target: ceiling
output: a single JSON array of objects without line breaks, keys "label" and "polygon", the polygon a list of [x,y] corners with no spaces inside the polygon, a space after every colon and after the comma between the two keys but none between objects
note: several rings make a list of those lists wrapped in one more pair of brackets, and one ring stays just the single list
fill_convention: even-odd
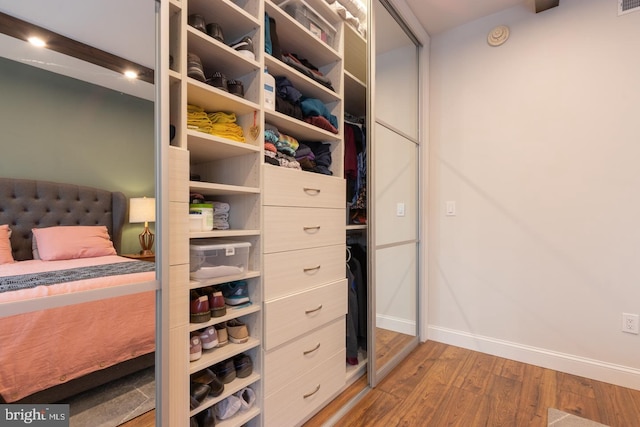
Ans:
[{"label": "ceiling", "polygon": [[432,36],[462,24],[484,17],[513,6],[528,2],[525,0],[405,0],[407,4],[430,36]]}]

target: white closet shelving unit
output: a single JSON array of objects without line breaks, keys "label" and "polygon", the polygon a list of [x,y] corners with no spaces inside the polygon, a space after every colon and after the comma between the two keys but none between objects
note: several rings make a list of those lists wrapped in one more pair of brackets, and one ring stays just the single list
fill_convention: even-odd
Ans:
[{"label": "white closet shelving unit", "polygon": [[[170,425],[188,425],[190,418],[246,387],[253,388],[257,398],[252,407],[224,420],[216,420],[216,426],[262,426],[262,306],[261,261],[261,194],[262,132],[253,140],[249,128],[263,120],[262,105],[262,47],[263,4],[261,0],[218,1],[196,0],[178,1],[170,0],[170,15],[170,121],[177,129],[170,148],[170,311],[168,316],[170,327],[170,386],[167,391],[170,396]],[[189,242],[200,238],[233,240],[251,243],[248,268],[243,274],[198,281],[189,278]],[[189,323],[190,291],[240,279],[247,280],[251,305],[240,308],[227,307],[227,314],[202,323]],[[249,355],[253,363],[253,372],[249,377],[236,379],[225,385],[224,393],[217,397],[208,397],[194,410],[189,407],[190,376],[241,353]],[[250,336],[247,342],[240,344],[229,343],[225,346],[203,351],[202,358],[189,362],[189,338],[191,333],[238,317],[248,326]],[[229,218],[230,229],[190,232],[188,221],[190,193],[201,193],[206,199],[229,203],[231,207]],[[238,124],[242,127],[245,143],[187,128],[187,105],[201,106],[207,112],[235,113]],[[227,78],[241,81],[244,89],[244,98],[187,76],[187,53],[196,54],[201,60],[206,77],[221,71]],[[218,23],[223,29],[224,43],[189,25],[187,16],[199,13],[207,23]],[[254,44],[255,59],[250,59],[227,45],[249,35]]]}]

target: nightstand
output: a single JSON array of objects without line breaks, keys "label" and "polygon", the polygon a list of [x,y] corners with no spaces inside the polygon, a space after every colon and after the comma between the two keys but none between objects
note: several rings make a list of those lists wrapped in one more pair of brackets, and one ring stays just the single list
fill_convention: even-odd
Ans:
[{"label": "nightstand", "polygon": [[140,260],[142,261],[155,262],[155,254],[150,255],[130,254],[121,254],[120,256],[132,259]]}]

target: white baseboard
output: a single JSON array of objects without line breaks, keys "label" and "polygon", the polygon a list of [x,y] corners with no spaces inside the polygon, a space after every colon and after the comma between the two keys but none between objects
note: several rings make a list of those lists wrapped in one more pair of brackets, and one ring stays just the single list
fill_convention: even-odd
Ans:
[{"label": "white baseboard", "polygon": [[427,337],[431,340],[509,359],[575,375],[634,389],[640,391],[640,369],[632,368],[554,351],[469,333],[436,326],[429,326]]},{"label": "white baseboard", "polygon": [[416,336],[417,332],[416,325],[415,321],[412,321],[408,319],[404,319],[391,316],[376,314],[376,327],[384,329],[390,330],[407,335]]}]

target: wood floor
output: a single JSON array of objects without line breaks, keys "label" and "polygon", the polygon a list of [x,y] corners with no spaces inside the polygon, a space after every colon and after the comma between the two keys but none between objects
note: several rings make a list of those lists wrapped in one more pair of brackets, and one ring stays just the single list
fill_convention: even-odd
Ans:
[{"label": "wood floor", "polygon": [[[374,389],[369,392],[335,425],[341,427],[367,426],[392,427],[396,426],[415,427],[435,426],[547,427],[547,408],[554,408],[614,427],[640,427],[640,391],[633,390],[596,381],[435,342],[430,341],[420,345]],[[364,377],[309,421],[304,427],[321,426],[366,385]],[[125,424],[126,427],[154,427],[153,411],[142,417]]]},{"label": "wood floor", "polygon": [[[614,427],[640,427],[640,392],[501,358],[429,341],[418,346],[393,372],[365,397],[335,425],[341,427],[446,426],[491,426],[526,427],[547,426],[547,409],[551,407]],[[321,425],[321,412],[312,421]]]}]

